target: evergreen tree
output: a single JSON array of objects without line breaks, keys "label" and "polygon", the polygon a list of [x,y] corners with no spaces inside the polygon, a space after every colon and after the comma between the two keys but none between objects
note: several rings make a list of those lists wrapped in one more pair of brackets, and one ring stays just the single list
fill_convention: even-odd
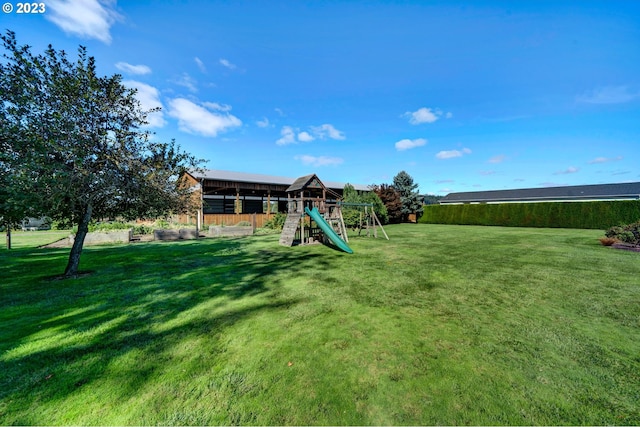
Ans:
[{"label": "evergreen tree", "polygon": [[422,212],[422,197],[416,189],[418,188],[418,184],[414,182],[412,177],[406,171],[401,171],[393,178],[393,185],[400,195],[402,206],[401,212],[403,221],[408,221],[409,214],[416,214],[416,221]]}]

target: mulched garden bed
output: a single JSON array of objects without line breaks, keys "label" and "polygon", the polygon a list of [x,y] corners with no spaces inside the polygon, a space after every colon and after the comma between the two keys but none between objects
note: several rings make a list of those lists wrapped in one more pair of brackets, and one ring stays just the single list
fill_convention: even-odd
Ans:
[{"label": "mulched garden bed", "polygon": [[610,247],[617,249],[628,250],[626,251],[640,252],[640,246],[624,243],[615,243]]}]

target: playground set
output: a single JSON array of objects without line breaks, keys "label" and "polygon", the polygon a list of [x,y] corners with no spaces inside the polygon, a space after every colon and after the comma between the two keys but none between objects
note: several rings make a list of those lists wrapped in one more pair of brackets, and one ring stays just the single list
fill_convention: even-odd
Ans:
[{"label": "playground set", "polygon": [[378,225],[387,239],[389,239],[374,211],[372,204],[360,203],[346,203],[342,201],[340,195],[327,188],[314,173],[298,178],[287,188],[288,202],[288,213],[279,242],[283,246],[303,245],[317,242],[321,242],[326,244],[330,242],[339,249],[350,254],[354,252],[348,245],[349,240],[342,213],[342,207],[361,207],[365,209],[361,214],[359,231],[366,229],[368,237],[372,232],[376,238]]}]

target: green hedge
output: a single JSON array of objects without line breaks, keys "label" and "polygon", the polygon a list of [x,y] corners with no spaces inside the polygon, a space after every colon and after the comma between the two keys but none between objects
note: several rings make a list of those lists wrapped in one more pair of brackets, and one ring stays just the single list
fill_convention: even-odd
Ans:
[{"label": "green hedge", "polygon": [[480,204],[438,205],[425,205],[419,223],[507,226],[594,229],[606,229],[614,225],[634,222],[640,220],[640,199],[631,201],[560,202],[528,203]]}]

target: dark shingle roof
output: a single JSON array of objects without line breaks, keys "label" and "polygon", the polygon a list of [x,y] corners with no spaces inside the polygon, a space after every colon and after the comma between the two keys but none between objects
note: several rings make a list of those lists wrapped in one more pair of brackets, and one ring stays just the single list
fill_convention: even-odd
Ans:
[{"label": "dark shingle roof", "polygon": [[289,192],[296,191],[301,189],[305,187],[314,177],[316,178],[318,177],[314,174],[310,174],[310,175],[303,176],[298,178],[288,187],[286,191]]},{"label": "dark shingle roof", "polygon": [[[231,171],[217,170],[203,170],[205,171],[191,173],[192,176],[197,179],[202,178],[215,180],[239,182],[257,183],[261,183],[281,185],[292,185],[296,180],[295,178],[258,174]],[[345,184],[340,182],[328,181],[322,181],[327,188],[336,189],[343,189]],[[370,191],[369,186],[358,184],[352,184],[356,190],[363,191]]]},{"label": "dark shingle roof", "polygon": [[441,203],[463,203],[512,202],[551,201],[625,199],[640,199],[640,182],[626,183],[572,186],[534,188],[488,191],[450,193],[439,201]]}]

